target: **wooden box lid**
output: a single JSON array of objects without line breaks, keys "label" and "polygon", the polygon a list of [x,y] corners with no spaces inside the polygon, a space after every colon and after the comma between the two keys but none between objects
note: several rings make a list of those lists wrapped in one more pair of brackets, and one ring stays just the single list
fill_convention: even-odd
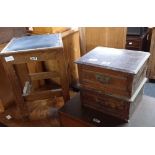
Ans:
[{"label": "wooden box lid", "polygon": [[23,51],[40,50],[55,48],[59,48],[63,47],[61,36],[61,34],[46,34],[44,35],[40,35],[26,36],[18,38],[13,38],[2,51],[1,54],[5,54],[6,52],[6,54],[11,53],[11,54],[21,51],[25,52]]},{"label": "wooden box lid", "polygon": [[98,67],[119,71],[127,73],[136,74],[149,57],[150,55],[150,53],[146,52],[129,50],[123,49],[119,49],[104,47],[96,47],[96,48],[92,50],[83,56],[77,61],[76,62],[77,64],[81,64]]}]

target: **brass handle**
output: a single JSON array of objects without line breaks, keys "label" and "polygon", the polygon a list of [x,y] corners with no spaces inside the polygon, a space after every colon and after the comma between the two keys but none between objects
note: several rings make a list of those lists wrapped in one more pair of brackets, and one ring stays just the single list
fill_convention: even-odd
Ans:
[{"label": "brass handle", "polygon": [[107,84],[109,83],[110,79],[111,78],[102,74],[96,74],[96,80],[100,82],[100,83]]}]

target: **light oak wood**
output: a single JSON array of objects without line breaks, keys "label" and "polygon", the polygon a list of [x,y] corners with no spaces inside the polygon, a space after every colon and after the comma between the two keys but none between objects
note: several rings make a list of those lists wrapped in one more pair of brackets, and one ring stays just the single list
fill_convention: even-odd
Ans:
[{"label": "light oak wood", "polygon": [[[60,96],[62,94],[63,97],[65,102],[69,100],[69,85],[67,75],[66,64],[64,59],[64,55],[62,42],[60,34],[55,34],[57,35],[36,36],[30,37],[24,37],[24,39],[28,39],[26,41],[31,38],[35,39],[36,38],[40,37],[44,37],[48,38],[50,36],[50,43],[51,43],[52,37],[58,38],[58,43],[60,43],[56,46],[55,47],[52,43],[49,47],[45,48],[44,47],[39,49],[40,48],[29,49],[25,50],[24,48],[20,50],[13,51],[11,50],[7,50],[7,46],[8,47],[10,43],[4,48],[0,54],[1,54],[1,58],[5,70],[11,83],[11,84],[15,98],[16,104],[21,113],[21,116],[28,116],[28,109],[25,109],[24,101],[27,100],[37,100],[46,99],[50,97],[56,96]],[[24,79],[21,83],[19,76],[16,72],[14,66],[14,65],[21,64],[25,63],[23,64],[34,62],[38,62],[50,60],[50,59],[54,59],[57,60],[60,73],[56,75],[60,78],[60,80],[62,89],[60,94],[60,91],[55,91],[55,89],[51,91],[43,91],[37,92],[35,95],[34,92],[35,90],[31,90],[33,91],[33,93],[28,93],[26,96],[24,92],[24,99],[22,96],[22,88],[21,84],[22,82],[22,85],[25,85],[25,81],[31,81],[28,79]],[[46,72],[45,73],[45,77],[43,72],[36,74],[31,74],[31,78],[34,80],[48,79],[47,78],[52,75]],[[10,56],[13,58],[13,61],[7,61],[6,57],[7,57]],[[27,70],[27,76],[28,74],[28,70],[26,65],[24,65],[22,69]],[[55,40],[55,43],[57,43],[57,40]],[[10,41],[13,42],[14,40]],[[19,39],[15,40],[16,41]]]},{"label": "light oak wood", "polygon": [[65,31],[71,28],[67,27],[33,27],[32,30],[33,33],[36,34],[40,34],[53,33],[60,33]]},{"label": "light oak wood", "polygon": [[[68,78],[69,76],[69,81],[70,85],[75,84],[77,83],[78,79],[78,71],[77,66],[74,62],[81,56],[80,51],[80,45],[79,36],[79,32],[77,28],[73,29],[66,31],[62,33],[62,37],[64,48],[64,54],[66,63]],[[59,73],[58,65],[57,67],[56,62],[55,60],[51,60],[46,62],[45,61],[45,66],[46,70],[51,71],[58,71]],[[60,84],[60,83],[59,79],[55,79],[53,78],[52,80],[57,83]]]},{"label": "light oak wood", "polygon": [[52,99],[52,97],[61,97],[62,95],[62,89],[58,89],[56,90],[49,90],[33,93],[29,94],[24,96],[24,99],[27,101],[44,100],[49,98]]},{"label": "light oak wood", "polygon": [[35,80],[46,79],[55,78],[59,76],[59,74],[55,71],[51,72],[47,72],[33,73],[29,74],[29,75],[31,79],[31,80]]},{"label": "light oak wood", "polygon": [[87,52],[98,46],[102,46],[116,48],[125,48],[126,40],[126,31],[127,31],[126,27],[82,27],[81,29],[80,27],[80,32],[81,50],[83,56],[86,52]]}]

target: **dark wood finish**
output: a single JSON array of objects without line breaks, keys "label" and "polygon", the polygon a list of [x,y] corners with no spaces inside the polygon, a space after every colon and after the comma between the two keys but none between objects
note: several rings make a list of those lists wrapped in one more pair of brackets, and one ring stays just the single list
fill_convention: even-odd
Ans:
[{"label": "dark wood finish", "polygon": [[0,27],[0,44],[7,43],[13,38],[11,37],[20,37],[26,35],[27,35],[27,28],[25,27]]},{"label": "dark wood finish", "polygon": [[108,94],[125,99],[130,99],[135,92],[137,88],[145,77],[147,66],[147,60],[149,56],[149,53],[143,52],[138,51],[136,52],[129,50],[118,49],[108,48],[99,47],[94,49],[85,55],[80,58],[76,63],[78,64],[79,74],[79,78],[81,86],[82,87],[88,87],[102,92],[103,93]]},{"label": "dark wood finish", "polygon": [[81,104],[80,98],[80,94],[78,94],[78,95],[72,98],[68,103],[64,105],[64,107],[60,109],[59,113],[61,126],[66,127],[82,127],[80,126],[87,127],[94,127],[92,126],[101,127],[117,127],[115,126],[124,127],[155,127],[155,120],[154,122],[155,116],[155,108],[154,110],[155,102],[155,98],[149,97],[144,95],[140,103],[133,114],[129,122],[127,123],[121,120],[116,118],[102,113],[88,108],[84,108]]},{"label": "dark wood finish", "polygon": [[149,51],[150,40],[149,40],[151,33],[150,34],[151,30],[152,29],[149,29],[141,35],[127,35],[126,40],[126,49],[133,50],[148,51]]},{"label": "dark wood finish", "polygon": [[[61,82],[62,90],[62,95],[64,99],[65,102],[69,100],[69,83],[67,77],[66,66],[65,61],[63,55],[63,46],[61,38],[61,36],[57,34],[53,35],[33,36],[29,37],[17,38],[17,45],[16,43],[16,39],[11,40],[11,41],[0,53],[3,64],[3,65],[11,83],[11,84],[15,98],[16,103],[22,114],[28,113],[26,112],[25,111],[24,99],[22,96],[22,88],[20,84],[20,80],[17,78],[19,77],[16,73],[16,71],[14,67],[15,64],[27,63],[31,62],[46,61],[51,59],[55,59],[55,60],[59,59],[59,63],[58,63],[60,71],[59,77]],[[40,99],[40,96],[44,98],[47,96],[48,98],[50,93],[48,92],[40,92],[40,94],[35,95],[31,95],[30,99],[27,96],[28,100],[31,100],[32,98],[36,99]],[[37,76],[33,74],[33,77],[38,79],[43,79],[43,77],[42,72],[38,78],[39,74]],[[47,73],[46,71],[44,78],[46,79],[47,77]],[[6,60],[10,58],[11,56],[11,60]],[[41,96],[41,93],[43,93],[43,96]],[[56,40],[53,39],[58,39]],[[45,42],[45,47],[44,45]],[[23,85],[23,80],[22,83]]]},{"label": "dark wood finish", "polygon": [[104,113],[107,114],[114,116],[123,120],[124,120],[128,121],[132,114],[135,110],[139,103],[142,97],[143,91],[143,87],[146,81],[145,78],[131,99],[127,101],[125,100],[120,99],[112,96],[107,95],[91,89],[86,88],[81,88],[81,99],[83,106],[91,108]]},{"label": "dark wood finish", "polygon": [[155,80],[155,28],[153,28],[152,31],[151,44],[150,49],[150,53],[151,55],[149,61],[149,65],[147,73],[149,78],[150,79]]},{"label": "dark wood finish", "polygon": [[119,118],[126,121],[129,119],[131,114],[136,108],[142,95],[142,88],[146,81],[145,75],[146,77],[147,61],[150,54],[145,52],[137,51],[137,52],[129,50],[109,48],[97,47],[83,56],[77,61],[79,72],[79,77],[81,92],[81,97],[83,106],[88,107]]}]

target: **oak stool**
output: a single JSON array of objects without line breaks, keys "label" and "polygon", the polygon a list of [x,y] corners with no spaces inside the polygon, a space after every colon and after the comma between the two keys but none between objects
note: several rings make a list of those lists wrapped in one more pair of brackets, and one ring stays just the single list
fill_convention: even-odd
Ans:
[{"label": "oak stool", "polygon": [[[10,80],[15,99],[15,102],[17,106],[18,110],[20,110],[21,116],[26,116],[24,115],[28,113],[25,102],[27,101],[40,100],[48,99],[52,97],[58,97],[63,96],[64,102],[68,101],[70,97],[69,94],[69,84],[68,82],[66,64],[64,58],[63,44],[62,41],[61,34],[43,34],[45,35],[40,35],[26,36],[18,38],[13,38],[0,53],[0,57],[3,63],[6,72]],[[48,61],[50,60],[57,60],[57,63],[59,68],[59,72],[54,71],[46,72],[41,72],[30,74],[29,74],[28,78],[25,82],[25,84],[24,89],[21,85],[20,81],[15,69],[15,65],[25,65],[27,68],[27,63],[33,62],[37,62]],[[45,90],[38,92],[31,91],[32,89],[31,81],[36,80],[40,80],[54,78],[59,76],[61,85],[61,89],[57,89]]]}]

